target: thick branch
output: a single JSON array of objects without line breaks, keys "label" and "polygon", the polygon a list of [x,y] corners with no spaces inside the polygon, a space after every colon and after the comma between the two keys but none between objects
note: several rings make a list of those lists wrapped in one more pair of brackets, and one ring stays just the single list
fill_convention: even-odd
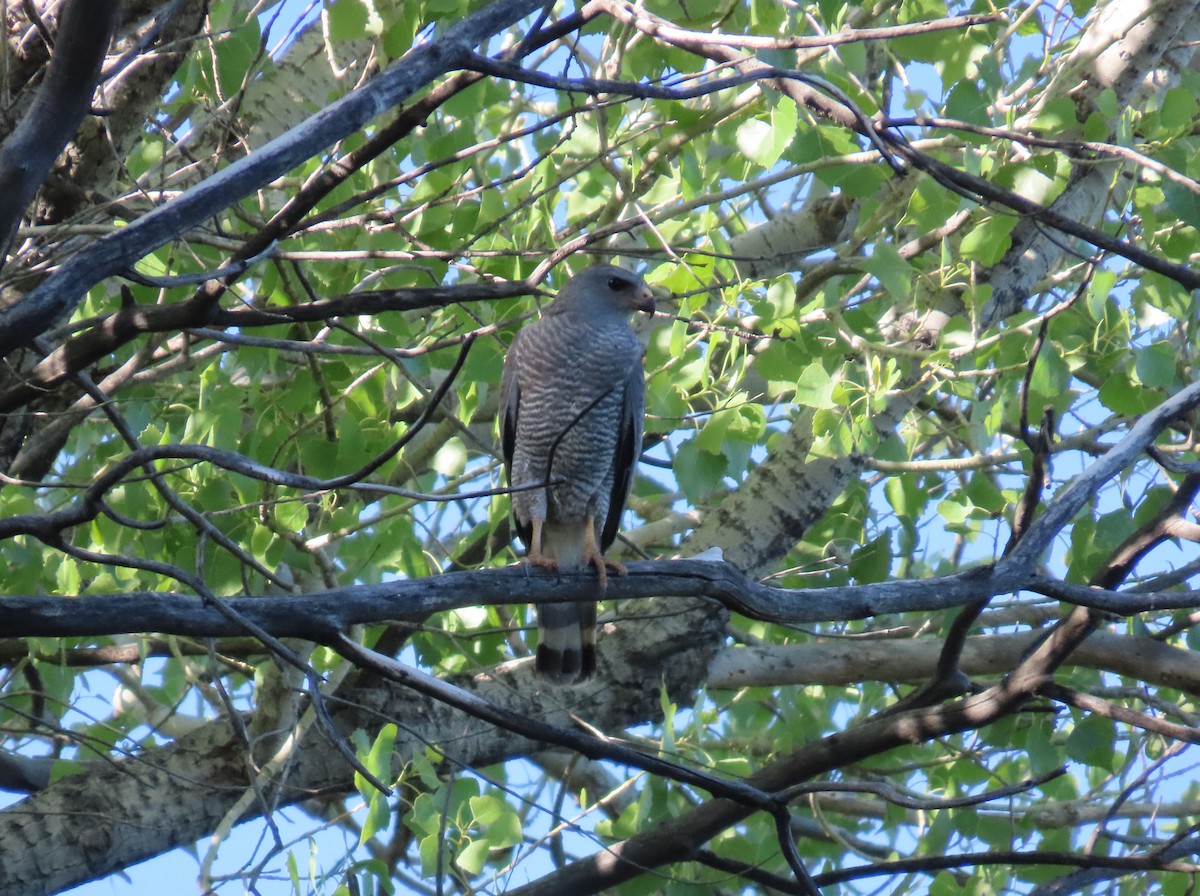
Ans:
[{"label": "thick branch", "polygon": [[29,111],[0,148],[0,267],[26,207],[51,170],[52,166],[87,114],[117,19],[120,5],[118,0],[68,0],[62,15],[48,72]]},{"label": "thick branch", "polygon": [[[905,612],[943,610],[1014,590],[1028,590],[1053,596],[1070,603],[1124,615],[1200,606],[1200,592],[1117,592],[1054,581],[1037,575],[986,567],[950,576],[818,589],[784,589],[753,582],[730,564],[715,561],[673,560],[632,563],[626,576],[609,578],[605,597],[616,601],[656,597],[709,598],[752,618],[795,624],[854,619]],[[432,613],[472,606],[518,603],[545,604],[595,599],[595,572],[551,572],[521,567],[451,572],[428,578],[353,586],[302,595],[226,598],[226,605],[273,636],[322,640],[349,626],[390,620],[417,621]],[[0,630],[10,637],[63,637],[151,632],[199,637],[223,637],[245,633],[239,626],[196,595],[158,592],[134,592],[76,597],[18,596],[0,598]]]},{"label": "thick branch", "polygon": [[[945,609],[1005,592],[1026,589],[1108,612],[1129,613],[1196,606],[1196,596],[1189,592],[1125,594],[1055,581],[1037,574],[1040,558],[1055,537],[1106,482],[1135,461],[1168,423],[1200,405],[1200,383],[1192,384],[1141,417],[1121,441],[1061,489],[1011,553],[995,565],[935,579],[887,582],[849,588],[791,591],[756,584],[727,564],[691,562],[684,571],[679,563],[635,565],[631,575],[609,585],[611,598],[648,597],[654,595],[714,597],[743,614],[770,620],[796,622],[863,618],[886,612]],[[535,602],[591,598],[591,575],[529,576],[525,588],[495,587],[514,571],[492,570],[340,590],[306,598],[254,601],[245,614],[276,636],[323,636],[346,625],[402,617],[421,599],[420,613],[491,602]],[[89,602],[120,601],[124,610],[115,616],[107,605],[102,617],[87,616],[89,628],[75,628],[85,617],[82,602],[70,602],[71,611],[65,614],[55,598],[12,598],[0,607],[0,622],[10,621],[12,635],[53,635],[153,631],[210,636],[231,633],[202,604],[179,599],[170,605],[183,614],[161,616],[147,612],[143,595],[118,595],[105,599],[89,598]],[[104,493],[126,475],[119,464],[93,482],[84,501],[53,514],[27,514],[0,521],[0,539],[26,533],[53,542],[65,528],[93,519],[100,511]],[[152,456],[126,458],[123,466],[133,469],[158,456],[212,460],[211,450],[200,446],[161,446],[142,450]],[[239,457],[238,471],[273,483],[291,475]],[[473,587],[447,595],[443,587],[449,578],[483,576]],[[314,600],[303,613],[295,601]],[[361,596],[372,594],[364,607]],[[646,568],[648,579],[636,574]]]},{"label": "thick branch", "polygon": [[130,305],[97,322],[83,333],[70,339],[0,394],[0,413],[12,411],[64,381],[70,374],[99,360],[119,346],[143,333],[170,332],[207,326],[244,328],[278,325],[307,321],[325,321],[339,316],[372,315],[443,307],[452,304],[513,298],[532,294],[535,289],[521,281],[366,291],[287,307],[245,307],[229,311],[218,309],[202,297],[180,303],[157,305]]},{"label": "thick branch", "polygon": [[401,102],[439,76],[458,67],[476,45],[542,7],[542,0],[498,0],[446,30],[442,36],[419,46],[361,88],[328,105],[302,123],[255,152],[235,162],[187,192],[77,253],[20,302],[0,312],[0,358],[41,333],[70,313],[90,286],[131,266],[142,256],[220,212],[242,197],[277,178],[320,151],[357,130],[385,110]]},{"label": "thick branch", "polygon": [[[86,773],[61,780],[0,814],[0,893],[29,896],[56,892],[106,875],[174,847],[188,846],[211,832],[251,784],[244,743],[229,720],[222,717],[164,747],[152,747],[124,761],[90,764]],[[699,684],[720,629],[699,630],[690,618],[662,618],[656,627],[661,639],[652,645],[639,644],[619,630],[607,640],[626,661],[605,666],[604,676],[585,686],[545,692],[534,678],[532,664],[486,675],[459,677],[455,682],[515,717],[524,716],[565,728],[574,728],[578,716],[600,730],[618,730],[660,717],[663,681],[672,701],[690,697]],[[372,737],[386,721],[395,721],[402,731],[395,744],[393,774],[433,743],[451,766],[481,767],[535,751],[537,743],[466,715],[438,701],[372,677],[348,681],[329,706],[337,726],[346,733],[360,728]],[[260,779],[262,801],[250,803],[246,817],[261,814],[264,806],[283,806],[318,795],[353,792],[353,772],[324,736],[313,729],[295,746],[286,780]],[[78,826],[77,835],[64,836],[64,827]],[[149,807],[154,807],[154,824],[147,824]]]},{"label": "thick branch", "polygon": [[[736,690],[746,687],[776,687],[788,685],[845,685],[866,680],[900,683],[920,683],[933,674],[941,646],[937,638],[879,640],[833,639],[801,644],[726,648],[715,656],[706,682],[711,690]],[[1138,681],[1200,695],[1200,658],[1190,651],[1165,644],[1153,638],[1101,630],[1093,633],[1071,656],[1072,665],[1108,671]],[[968,637],[960,660],[962,671],[975,678],[997,676],[1012,668],[1045,635],[1042,630]]]},{"label": "thick branch", "polygon": [[[949,704],[874,717],[863,723],[804,746],[747,778],[746,783],[770,793],[909,743],[916,743],[988,724],[1019,709],[1091,630],[1090,613],[1073,613],[1007,677],[979,695]],[[647,830],[594,855],[579,860],[531,884],[510,891],[510,896],[539,896],[569,892],[578,896],[600,892],[654,868],[690,858],[709,839],[744,819],[751,810],[724,799],[714,799],[653,829]]]}]

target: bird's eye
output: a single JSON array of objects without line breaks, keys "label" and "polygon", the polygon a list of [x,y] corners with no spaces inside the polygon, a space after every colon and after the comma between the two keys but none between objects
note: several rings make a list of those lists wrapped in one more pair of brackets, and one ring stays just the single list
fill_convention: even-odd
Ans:
[{"label": "bird's eye", "polygon": [[620,291],[624,289],[628,286],[627,282],[620,278],[616,277],[609,277],[607,283],[608,287],[613,291]]}]

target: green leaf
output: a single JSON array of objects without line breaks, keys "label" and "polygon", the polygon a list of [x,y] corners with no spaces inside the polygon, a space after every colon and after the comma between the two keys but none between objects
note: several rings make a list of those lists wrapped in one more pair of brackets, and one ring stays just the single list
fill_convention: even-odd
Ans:
[{"label": "green leaf", "polygon": [[784,96],[778,100],[771,112],[769,122],[758,119],[752,119],[743,123],[737,130],[737,145],[742,154],[764,168],[769,168],[775,164],[791,142],[797,130],[797,116],[795,102]]},{"label": "green leaf", "polygon": [[302,892],[300,875],[298,862],[294,850],[289,850],[286,860],[286,866],[289,878],[296,893]]},{"label": "green leaf", "polygon": [[391,818],[390,807],[385,795],[376,789],[367,799],[367,810],[360,830],[359,845],[365,844],[371,840],[377,832],[388,829]]},{"label": "green leaf", "polygon": [[1024,733],[1024,747],[1029,764],[1029,770],[1034,775],[1047,773],[1062,766],[1063,764],[1059,749],[1054,742],[1054,726],[1043,719],[1033,719]]},{"label": "green leaf", "polygon": [[1114,90],[1110,87],[1103,90],[1096,98],[1094,105],[1098,112],[1110,119],[1114,119],[1120,114],[1121,108],[1121,104]]},{"label": "green leaf", "polygon": [[881,242],[876,243],[870,256],[858,264],[861,268],[877,277],[897,303],[907,303],[911,298],[912,290],[911,286],[914,270],[911,264],[901,256],[895,246],[890,243]]},{"label": "green leaf", "polygon": [[1090,315],[1097,322],[1105,320],[1109,301],[1117,279],[1117,272],[1105,269],[1098,269],[1093,275],[1092,280],[1088,287],[1085,302]]},{"label": "green leaf", "polygon": [[329,26],[328,31],[331,38],[336,41],[345,41],[362,39],[368,27],[368,9],[361,0],[330,0],[324,7],[328,18]]},{"label": "green leaf", "polygon": [[1077,724],[1067,739],[1065,746],[1068,756],[1077,761],[1093,767],[1109,770],[1115,769],[1116,763],[1115,745],[1117,732],[1113,721],[1098,715],[1088,715]]},{"label": "green leaf", "polygon": [[938,503],[937,508],[938,512],[949,526],[959,526],[966,521],[968,516],[969,506],[958,500],[949,499],[945,499]]},{"label": "green leaf", "polygon": [[461,439],[457,437],[451,437],[442,446],[433,457],[432,468],[446,477],[455,477],[461,475],[467,464],[467,452]]},{"label": "green leaf", "polygon": [[797,381],[796,394],[796,401],[803,406],[816,409],[820,408],[827,409],[832,408],[837,404],[834,400],[834,382],[828,373],[818,361],[812,361],[802,372]]},{"label": "green leaf", "polygon": [[979,89],[978,85],[965,80],[952,87],[947,99],[944,111],[945,117],[979,125],[990,125],[988,93]]},{"label": "green leaf", "polygon": [[777,151],[776,160],[790,144],[796,133],[798,125],[797,104],[790,98],[785,95],[777,98],[771,113],[772,134],[774,146]]},{"label": "green leaf", "polygon": [[259,50],[260,34],[256,19],[248,19],[242,27],[238,27],[218,38],[216,49],[217,75],[223,91],[230,95],[238,93],[249,79],[252,64]]},{"label": "green leaf", "polygon": [[967,485],[966,494],[974,505],[992,514],[1001,514],[1006,508],[1008,503],[1002,492],[998,489],[995,481],[991,476],[980,474],[972,475]]},{"label": "green leaf", "polygon": [[671,700],[664,683],[660,688],[660,708],[662,713],[663,721],[661,728],[662,732],[660,747],[662,754],[668,756],[673,755],[675,751],[675,741],[674,722],[677,708],[675,703]]},{"label": "green leaf", "polygon": [[1078,126],[1075,103],[1070,97],[1062,96],[1050,100],[1043,105],[1039,114],[1034,123],[1034,128],[1038,131],[1056,135],[1076,130]]},{"label": "green leaf", "polygon": [[475,824],[482,830],[486,843],[493,849],[505,849],[523,841],[523,830],[520,816],[512,806],[499,796],[485,795],[470,797],[469,804]]},{"label": "green leaf", "polygon": [[432,877],[437,873],[439,862],[439,855],[442,839],[440,833],[432,833],[420,839],[419,848],[419,853],[421,864],[421,872],[424,877]]},{"label": "green leaf", "polygon": [[943,225],[959,208],[960,200],[957,196],[931,179],[921,179],[912,193],[902,222],[924,231],[930,231]]},{"label": "green leaf", "polygon": [[478,875],[485,867],[490,846],[486,840],[467,841],[466,846],[461,849],[455,859],[455,864],[471,875]]},{"label": "green leaf", "polygon": [[1132,416],[1141,415],[1153,405],[1152,399],[1140,385],[1135,385],[1127,376],[1115,370],[1102,384],[1098,394],[1100,402],[1107,408],[1116,413]]},{"label": "green leaf", "polygon": [[[387,795],[379,790],[359,773],[355,772],[355,787],[367,802],[367,811],[360,833],[360,845],[370,840],[377,831],[386,829],[391,819],[391,813]],[[390,722],[381,729],[369,751],[364,754],[360,750],[359,759],[372,775],[385,783],[391,780],[391,760],[398,727]]]},{"label": "green leaf", "polygon": [[886,532],[856,550],[850,560],[848,571],[858,584],[884,581],[891,571],[893,558],[890,533]]},{"label": "green leaf", "polygon": [[726,461],[722,456],[700,449],[697,439],[693,438],[679,445],[674,459],[673,468],[680,486],[688,500],[694,504],[701,503],[704,496],[719,484],[725,473]]},{"label": "green leaf", "polygon": [[1151,388],[1168,388],[1175,382],[1177,363],[1176,351],[1169,343],[1160,341],[1135,351],[1135,368],[1138,379],[1142,385]]},{"label": "green leaf", "polygon": [[86,767],[85,764],[73,760],[65,759],[57,759],[52,762],[50,773],[50,783],[52,784],[64,778],[75,776],[85,771]]},{"label": "green leaf", "polygon": [[278,503],[275,507],[276,520],[291,532],[302,532],[308,521],[308,508],[302,501],[285,501]]},{"label": "green leaf", "polygon": [[1054,343],[1045,345],[1036,360],[1030,380],[1031,389],[1040,397],[1040,403],[1056,403],[1067,398],[1071,382],[1071,372],[1062,355],[1060,346]]},{"label": "green leaf", "polygon": [[1014,215],[995,215],[989,217],[970,231],[963,237],[959,250],[961,256],[965,259],[975,261],[988,268],[998,263],[1011,246],[1011,232],[1017,220]]},{"label": "green leaf", "polygon": [[1160,121],[1165,128],[1175,131],[1181,131],[1191,128],[1196,117],[1198,108],[1197,99],[1191,90],[1179,87],[1169,89],[1164,96],[1159,112]]},{"label": "green leaf", "polygon": [[1200,196],[1184,186],[1171,182],[1166,182],[1163,186],[1163,191],[1167,205],[1171,212],[1184,222],[1200,230]]},{"label": "green leaf", "polygon": [[785,318],[791,316],[795,310],[796,286],[789,277],[776,279],[767,290],[766,300],[777,318]]}]

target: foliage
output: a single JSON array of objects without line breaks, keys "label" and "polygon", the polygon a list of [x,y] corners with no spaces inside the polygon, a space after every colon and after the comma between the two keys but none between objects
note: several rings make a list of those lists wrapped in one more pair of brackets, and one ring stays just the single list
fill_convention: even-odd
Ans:
[{"label": "foliage", "polygon": [[[287,599],[507,565],[516,559],[497,456],[497,388],[506,345],[573,269],[608,259],[639,269],[664,298],[646,336],[647,441],[626,524],[625,559],[691,556],[713,547],[752,577],[789,590],[860,586],[871,612],[812,620],[725,608],[663,584],[665,598],[604,605],[597,680],[557,692],[530,675],[531,611],[515,597],[352,628],[347,646],[314,619],[307,640],[162,629],[0,635],[4,786],[30,794],[0,813],[3,892],[51,893],[199,841],[197,878],[214,892],[377,893],[414,892],[807,892],[797,857],[825,892],[955,893],[1190,892],[1199,792],[1187,759],[1199,686],[1193,508],[1198,334],[1192,261],[1200,250],[1200,74],[1190,66],[1198,4],[990,5],[599,1],[542,15],[538,3],[336,0],[306,14],[303,4],[214,0],[208,4],[127,4],[95,103],[111,114],[87,120],[27,211],[1,274],[0,344],[13,345],[0,372],[0,612],[19,612],[18,596],[44,596],[58,607],[104,595]],[[26,11],[9,10],[6,131],[27,111],[48,53]],[[932,598],[993,563],[1020,576],[1008,590],[946,599],[951,611],[906,610],[888,587],[913,581]],[[1139,606],[1112,616],[1080,609],[1073,583],[1120,589]],[[132,831],[77,848],[93,809]],[[53,875],[17,863],[36,843],[65,857]],[[453,43],[464,22],[484,30],[472,58]],[[59,799],[80,817],[58,821]]]}]

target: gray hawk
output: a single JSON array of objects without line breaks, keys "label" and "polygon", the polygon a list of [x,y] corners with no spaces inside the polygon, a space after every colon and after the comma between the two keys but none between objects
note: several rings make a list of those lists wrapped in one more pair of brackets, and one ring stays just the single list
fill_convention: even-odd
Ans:
[{"label": "gray hawk", "polygon": [[[512,492],[511,502],[517,534],[527,549],[526,563],[570,572],[594,565],[598,575],[597,600],[606,586],[608,568],[623,574],[625,568],[603,556],[615,539],[641,449],[644,417],[643,349],[629,322],[634,311],[654,311],[654,298],[640,276],[617,266],[604,265],[588,268],[568,281],[538,320],[519,331],[506,355],[501,386],[501,432],[503,453],[510,487],[546,483],[545,487]],[[562,685],[581,681],[595,672],[595,602],[538,606],[539,634],[535,668],[544,677]]]}]

